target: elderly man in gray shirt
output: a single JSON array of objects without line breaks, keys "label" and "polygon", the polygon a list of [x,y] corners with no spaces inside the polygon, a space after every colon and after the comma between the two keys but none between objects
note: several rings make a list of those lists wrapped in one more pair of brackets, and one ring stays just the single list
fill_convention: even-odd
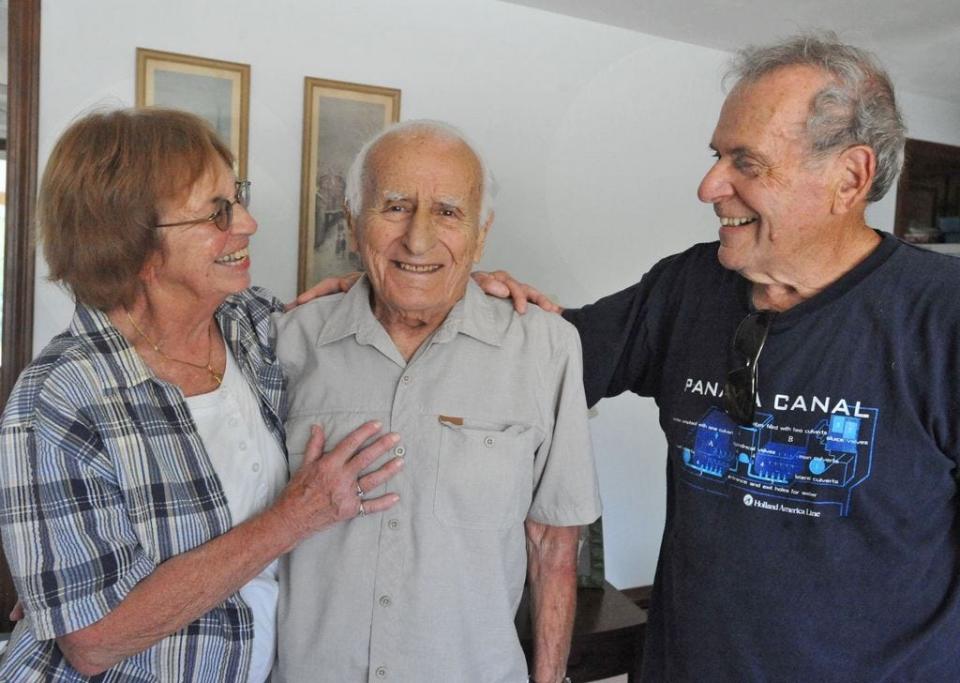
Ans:
[{"label": "elderly man in gray shirt", "polygon": [[281,574],[276,679],[285,682],[524,683],[528,671],[513,622],[527,571],[532,597],[535,655],[530,681],[560,683],[564,676],[576,598],[575,566],[579,526],[596,520],[600,511],[581,374],[581,352],[577,332],[559,317],[535,309],[519,317],[508,303],[486,297],[468,276],[480,256],[492,221],[490,179],[485,164],[459,131],[439,122],[411,121],[389,128],[360,151],[347,179],[347,204],[351,231],[366,273],[349,292],[304,304],[278,321],[278,354],[290,380],[287,438],[291,472],[299,467],[312,423],[320,424],[333,443],[359,422],[376,419],[403,438],[394,452],[406,465],[397,477],[375,491],[358,491],[357,504],[362,513],[363,497],[396,492],[401,501],[384,516],[363,516],[309,539],[290,554]]}]

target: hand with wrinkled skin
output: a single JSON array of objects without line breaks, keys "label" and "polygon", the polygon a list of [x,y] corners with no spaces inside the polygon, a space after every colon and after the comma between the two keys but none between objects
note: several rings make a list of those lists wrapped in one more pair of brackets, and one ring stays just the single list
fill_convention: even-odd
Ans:
[{"label": "hand with wrinkled skin", "polygon": [[[377,422],[368,422],[352,432],[328,452],[324,453],[325,435],[321,426],[313,424],[301,467],[293,475],[274,507],[281,514],[288,515],[290,520],[304,530],[304,536],[322,529],[334,523],[352,518],[358,514],[360,499],[357,494],[357,484],[364,491],[371,491],[395,475],[403,467],[403,458],[396,457],[377,469],[361,476],[361,472],[399,441],[399,435],[392,433],[382,436],[366,447],[361,446],[379,432],[381,425]],[[390,493],[374,498],[363,498],[364,513],[371,514],[386,510],[399,500],[398,494]]]},{"label": "hand with wrinkled skin", "polygon": [[320,297],[343,292],[347,292],[360,277],[363,274],[357,270],[339,277],[333,277],[325,278],[297,296],[294,301],[286,304],[284,310],[288,312],[298,306]]},{"label": "hand with wrinkled skin", "polygon": [[537,305],[545,311],[558,314],[563,312],[562,307],[554,303],[544,294],[532,286],[518,281],[506,271],[498,270],[493,272],[473,271],[472,277],[486,294],[501,298],[512,298],[515,310],[521,315],[525,313],[527,301]]}]

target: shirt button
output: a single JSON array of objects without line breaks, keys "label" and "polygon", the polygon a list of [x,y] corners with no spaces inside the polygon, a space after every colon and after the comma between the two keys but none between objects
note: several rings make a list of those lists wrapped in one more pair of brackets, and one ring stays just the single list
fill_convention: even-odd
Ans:
[{"label": "shirt button", "polygon": [[246,451],[247,447],[247,446],[246,442],[241,441],[238,445],[238,449],[241,451]]},{"label": "shirt button", "polygon": [[394,451],[394,452],[397,457],[404,457],[406,450],[405,452],[405,447],[401,446],[397,446]]},{"label": "shirt button", "polygon": [[486,436],[483,442],[486,447],[493,447],[495,444],[495,439],[491,436]]},{"label": "shirt button", "polygon": [[388,527],[393,530],[397,529],[399,526],[399,520],[394,518],[395,519],[390,519],[388,522]]},{"label": "shirt button", "polygon": [[375,671],[376,676],[380,678],[385,678],[387,675],[387,671],[386,667],[380,666],[382,667],[378,667]]},{"label": "shirt button", "polygon": [[379,604],[383,607],[390,607],[392,603],[391,598],[386,595],[380,597]]},{"label": "shirt button", "polygon": [[235,417],[231,417],[229,421],[229,425],[233,427],[237,426],[239,424],[239,420]]},{"label": "shirt button", "polygon": [[409,384],[412,378],[408,375],[404,375],[402,378],[402,383],[405,384]]},{"label": "shirt button", "polygon": [[252,471],[256,473],[260,471],[261,467],[260,463],[253,463],[252,466]]}]

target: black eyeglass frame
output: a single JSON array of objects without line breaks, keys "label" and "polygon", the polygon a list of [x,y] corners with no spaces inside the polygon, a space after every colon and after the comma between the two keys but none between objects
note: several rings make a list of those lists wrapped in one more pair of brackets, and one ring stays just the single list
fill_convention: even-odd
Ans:
[{"label": "black eyeglass frame", "polygon": [[743,364],[728,371],[723,395],[724,411],[735,421],[744,426],[750,426],[754,423],[758,388],[758,361],[767,339],[773,319],[776,315],[775,311],[762,310],[749,313],[739,324],[733,338],[732,347],[734,356],[743,359]]},{"label": "black eyeglass frame", "polygon": [[249,207],[251,180],[235,180],[235,198],[231,200],[225,198],[217,200],[217,209],[207,216],[178,222],[157,224],[152,227],[157,228],[183,226],[207,222],[212,222],[222,232],[228,231],[232,223],[233,211],[233,205],[238,204],[244,208]]}]

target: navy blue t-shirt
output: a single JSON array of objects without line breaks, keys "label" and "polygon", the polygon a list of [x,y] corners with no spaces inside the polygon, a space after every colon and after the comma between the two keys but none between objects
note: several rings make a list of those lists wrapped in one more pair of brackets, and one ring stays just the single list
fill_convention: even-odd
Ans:
[{"label": "navy blue t-shirt", "polygon": [[739,427],[722,411],[722,389],[733,360],[731,344],[736,327],[751,310],[747,280],[718,264],[716,243],[700,245],[660,262],[635,286],[565,315],[581,331],[588,402],[627,391],[655,398],[667,443],[667,514],[646,639],[642,681],[960,681],[960,571],[957,516],[957,464],[960,453],[960,260],[924,251],[881,232],[882,242],[866,260],[818,295],[775,317],[759,362],[759,405],[753,427]]}]

